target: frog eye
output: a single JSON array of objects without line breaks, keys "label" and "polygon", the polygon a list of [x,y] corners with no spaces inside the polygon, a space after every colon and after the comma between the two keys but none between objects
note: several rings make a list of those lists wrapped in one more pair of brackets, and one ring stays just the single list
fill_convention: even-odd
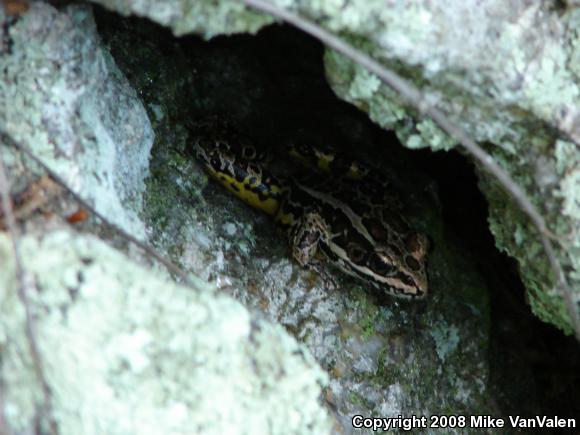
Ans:
[{"label": "frog eye", "polygon": [[416,259],[420,260],[425,257],[429,248],[429,240],[424,234],[420,233],[412,233],[406,236],[405,245],[409,253]]},{"label": "frog eye", "polygon": [[374,253],[371,257],[370,262],[370,266],[373,271],[378,274],[383,276],[387,276],[392,274],[396,270],[395,266],[387,262],[385,258],[378,253]]},{"label": "frog eye", "polygon": [[420,268],[421,267],[419,263],[416,259],[411,256],[407,256],[405,259],[405,262],[408,267],[412,270],[414,271],[418,271]]},{"label": "frog eye", "polygon": [[358,263],[364,258],[365,254],[364,250],[358,245],[353,243],[348,246],[348,253],[349,257],[353,262]]}]

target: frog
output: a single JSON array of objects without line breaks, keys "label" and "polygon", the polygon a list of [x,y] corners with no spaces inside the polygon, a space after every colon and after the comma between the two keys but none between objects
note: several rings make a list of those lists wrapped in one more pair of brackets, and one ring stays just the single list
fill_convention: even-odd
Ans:
[{"label": "frog", "polygon": [[269,167],[272,157],[247,136],[228,125],[217,127],[212,123],[203,127],[192,128],[188,151],[203,167],[208,175],[245,203],[271,216],[285,237],[294,260],[301,266],[319,274],[328,288],[337,288],[337,283],[327,266],[330,265],[385,294],[408,300],[422,299],[428,294],[427,261],[429,242],[427,235],[411,228],[405,216],[401,202],[388,179],[376,169],[344,154],[305,144],[289,143],[286,155],[310,171],[297,176],[275,175]]}]

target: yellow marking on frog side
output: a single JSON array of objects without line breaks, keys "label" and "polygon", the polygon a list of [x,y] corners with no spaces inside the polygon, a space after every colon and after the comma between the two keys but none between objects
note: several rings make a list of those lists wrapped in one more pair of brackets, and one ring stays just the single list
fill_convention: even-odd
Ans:
[{"label": "yellow marking on frog side", "polygon": [[[250,177],[246,177],[244,180],[240,181],[230,175],[220,172],[215,171],[212,167],[207,167],[208,173],[228,190],[247,204],[253,207],[261,210],[272,216],[276,215],[277,212],[280,207],[280,201],[273,197],[262,197],[257,193],[247,188],[248,185],[254,188],[260,184],[259,182],[250,183]],[[279,195],[281,191],[280,187],[276,185],[270,185],[270,191],[274,194]]]}]

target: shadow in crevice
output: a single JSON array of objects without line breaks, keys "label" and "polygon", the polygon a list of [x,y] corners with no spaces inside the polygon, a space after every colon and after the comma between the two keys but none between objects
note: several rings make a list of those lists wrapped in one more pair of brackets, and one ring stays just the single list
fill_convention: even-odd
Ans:
[{"label": "shadow in crevice", "polygon": [[580,389],[580,347],[573,337],[566,337],[558,329],[541,321],[532,314],[525,298],[525,289],[519,277],[517,261],[498,251],[487,224],[487,202],[477,187],[477,179],[472,163],[458,152],[436,153],[420,151],[416,161],[437,183],[446,226],[452,227],[454,234],[469,251],[475,254],[473,258],[491,293],[491,323],[489,356],[490,364],[490,384],[496,388],[496,397],[504,416],[511,415],[529,416],[540,415],[567,417],[579,417],[580,397],[577,393]]}]

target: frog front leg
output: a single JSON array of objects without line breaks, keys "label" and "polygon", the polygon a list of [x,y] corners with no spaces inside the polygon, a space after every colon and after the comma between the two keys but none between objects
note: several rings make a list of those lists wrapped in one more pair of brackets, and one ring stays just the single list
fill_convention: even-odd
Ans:
[{"label": "frog front leg", "polygon": [[309,212],[305,214],[296,221],[289,232],[289,240],[293,258],[302,266],[314,271],[321,277],[326,287],[332,289],[337,288],[337,283],[324,267],[320,260],[316,256],[320,242],[327,242],[329,235],[327,225],[318,213]]}]

